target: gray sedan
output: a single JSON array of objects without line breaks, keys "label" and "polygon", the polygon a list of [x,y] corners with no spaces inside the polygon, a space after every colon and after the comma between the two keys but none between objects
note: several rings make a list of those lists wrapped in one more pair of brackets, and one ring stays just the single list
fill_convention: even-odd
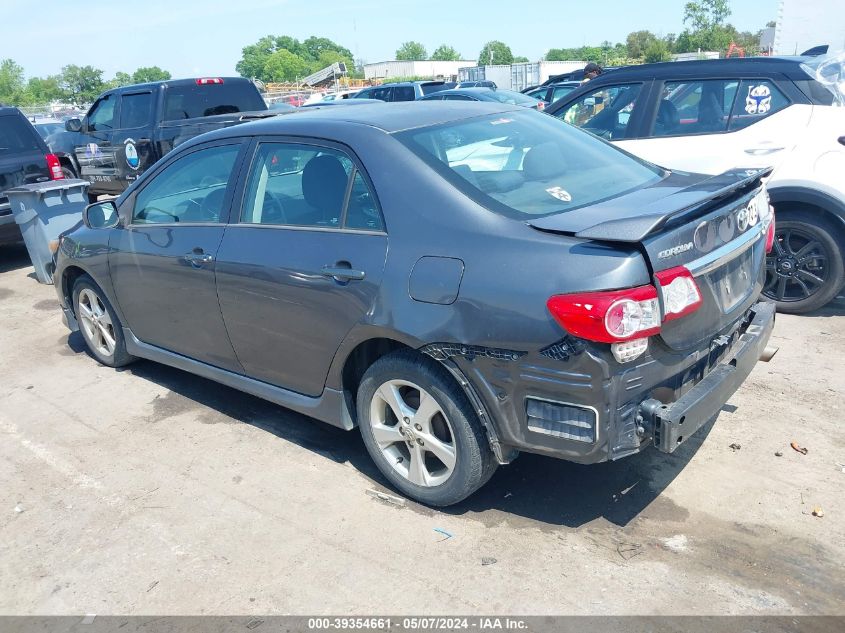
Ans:
[{"label": "gray sedan", "polygon": [[651,447],[670,453],[717,413],[762,355],[774,321],[771,305],[758,302],[774,227],[761,180],[766,171],[740,170],[713,177],[671,173],[641,161],[570,125],[516,105],[460,103],[318,108],[223,129],[194,138],[167,155],[117,199],[88,206],[81,225],[61,238],[56,259],[56,288],[69,328],[80,329],[91,355],[104,366],[121,367],[142,356],[242,390],[348,430],[360,426],[365,445],[384,477],[405,495],[430,505],[456,504],[484,484],[498,467],[525,451],[586,463],[617,459]]}]

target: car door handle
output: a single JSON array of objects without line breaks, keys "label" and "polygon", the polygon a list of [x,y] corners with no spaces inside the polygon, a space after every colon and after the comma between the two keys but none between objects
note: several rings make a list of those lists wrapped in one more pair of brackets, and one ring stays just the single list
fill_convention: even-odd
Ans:
[{"label": "car door handle", "polygon": [[755,147],[744,149],[745,153],[752,155],[765,155],[781,151],[785,149],[784,147],[761,146],[759,147]]},{"label": "car door handle", "polygon": [[195,249],[195,250],[184,255],[184,260],[194,266],[198,267],[210,263],[214,261],[214,255],[204,253],[200,250]]},{"label": "car door handle", "polygon": [[365,279],[365,272],[362,271],[335,265],[336,266],[330,266],[326,265],[321,270],[321,275],[339,280],[353,280],[357,281]]}]

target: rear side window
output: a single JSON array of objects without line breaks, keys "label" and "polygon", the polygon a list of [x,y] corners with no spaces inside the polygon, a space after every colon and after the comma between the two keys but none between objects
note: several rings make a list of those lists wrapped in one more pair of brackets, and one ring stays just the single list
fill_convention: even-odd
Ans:
[{"label": "rear side window", "polygon": [[367,230],[383,230],[383,224],[374,199],[366,182],[349,157],[339,150],[309,145],[286,143],[264,143],[259,146],[252,164],[241,219],[242,223],[327,228],[349,228]]},{"label": "rear side window", "polygon": [[257,90],[250,83],[229,81],[222,84],[188,84],[169,86],[165,92],[164,119],[168,121],[252,111],[267,110],[266,106]]},{"label": "rear side window", "polygon": [[149,124],[151,120],[152,92],[132,94],[124,94],[122,98],[120,118],[120,129],[129,129],[143,127]]},{"label": "rear side window", "polygon": [[224,145],[202,149],[179,158],[159,172],[137,195],[133,211],[133,224],[206,223],[215,223],[220,221],[227,188],[241,145]]},{"label": "rear side window", "polygon": [[14,114],[0,116],[0,156],[9,155],[24,152],[31,152],[43,150],[38,141],[38,136],[30,123],[21,116]]},{"label": "rear side window", "polygon": [[716,80],[665,82],[652,129],[652,136],[664,136],[702,134],[724,132],[727,128],[730,115],[737,93],[739,82],[733,79],[727,80]]},{"label": "rear side window", "polygon": [[610,140],[620,139],[625,137],[632,112],[641,89],[641,84],[622,84],[624,85],[606,86],[581,97],[556,114],[560,118],[568,123],[587,130],[603,138]]},{"label": "rear side window", "polygon": [[368,95],[363,95],[369,98],[376,99],[384,101],[390,101],[392,88],[388,87],[381,87],[372,89],[372,92]]},{"label": "rear side window", "polygon": [[395,136],[458,189],[492,211],[510,217],[520,219],[563,213],[615,197],[627,192],[660,181],[663,171],[553,118],[528,109],[515,112],[474,118],[454,123],[400,132]]},{"label": "rear side window", "polygon": [[[444,83],[429,83],[427,84],[420,84],[420,88],[423,95],[429,94],[443,90],[447,88],[447,85]],[[450,84],[453,86],[455,84]]]},{"label": "rear side window", "polygon": [[393,101],[412,101],[416,99],[416,94],[413,87],[409,86],[397,86],[393,88]]},{"label": "rear side window", "polygon": [[749,126],[787,107],[791,103],[788,99],[771,80],[743,80],[741,84],[738,97],[734,106],[729,129],[733,131]]}]

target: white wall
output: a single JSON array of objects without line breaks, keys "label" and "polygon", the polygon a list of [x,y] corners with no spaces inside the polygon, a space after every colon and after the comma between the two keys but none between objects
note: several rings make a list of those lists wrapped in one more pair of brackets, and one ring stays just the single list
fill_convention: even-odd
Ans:
[{"label": "white wall", "polygon": [[437,78],[442,77],[447,79],[458,75],[458,68],[475,65],[477,61],[469,60],[455,61],[388,61],[369,64],[364,65],[365,79],[382,79],[394,77],[404,77],[419,76]]},{"label": "white wall", "polygon": [[845,50],[845,0],[781,0],[778,13],[774,45],[774,53],[780,55],[796,55],[817,45],[828,44],[831,52]]}]

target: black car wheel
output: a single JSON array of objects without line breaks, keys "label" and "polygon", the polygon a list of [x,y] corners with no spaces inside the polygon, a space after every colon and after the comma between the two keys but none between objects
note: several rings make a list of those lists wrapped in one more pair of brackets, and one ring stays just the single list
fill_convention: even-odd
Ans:
[{"label": "black car wheel", "polygon": [[843,285],[843,253],[835,238],[836,233],[834,228],[810,214],[802,212],[783,212],[776,217],[776,234],[773,248],[766,261],[767,274],[763,294],[776,302],[779,312],[800,314],[819,309],[834,298]]},{"label": "black car wheel", "polygon": [[431,506],[448,506],[463,500],[486,483],[497,467],[481,422],[464,394],[446,370],[434,361],[415,352],[398,352],[378,359],[366,372],[359,387],[357,404],[359,425],[366,448],[379,469],[394,487],[410,498]]},{"label": "black car wheel", "polygon": [[76,173],[71,167],[64,165],[61,166],[62,172],[65,179],[76,179],[77,177]]},{"label": "black car wheel", "polygon": [[102,291],[89,275],[83,275],[75,281],[72,293],[74,311],[85,343],[92,355],[102,364],[111,367],[120,367],[128,364],[136,359],[127,352],[120,321]]}]

